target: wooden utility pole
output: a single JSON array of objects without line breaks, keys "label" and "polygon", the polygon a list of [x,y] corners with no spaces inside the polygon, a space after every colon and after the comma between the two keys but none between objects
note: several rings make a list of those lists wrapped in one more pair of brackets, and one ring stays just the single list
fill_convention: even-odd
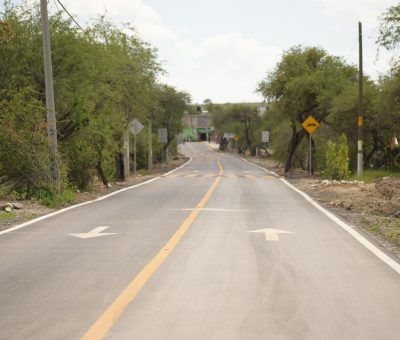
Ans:
[{"label": "wooden utility pole", "polygon": [[47,117],[47,128],[50,147],[51,173],[53,184],[58,193],[60,190],[60,180],[59,167],[57,157],[58,150],[57,141],[57,134],[55,110],[54,90],[53,83],[52,67],[51,54],[50,37],[47,6],[47,0],[40,0],[41,11],[42,27],[43,48],[44,64],[45,86],[46,97]]},{"label": "wooden utility pole", "polygon": [[362,36],[362,23],[360,22],[358,23],[359,39],[359,82],[358,117],[357,121],[358,129],[358,134],[357,157],[357,175],[362,177],[363,173],[363,116],[362,112],[363,108],[363,71]]}]

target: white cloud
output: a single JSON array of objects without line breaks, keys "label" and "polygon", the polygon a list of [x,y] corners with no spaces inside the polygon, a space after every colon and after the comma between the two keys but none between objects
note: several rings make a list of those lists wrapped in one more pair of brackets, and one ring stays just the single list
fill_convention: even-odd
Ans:
[{"label": "white cloud", "polygon": [[63,2],[69,11],[73,13],[79,13],[78,18],[80,22],[86,22],[95,17],[104,13],[116,23],[121,23],[128,22],[133,24],[144,38],[150,40],[161,38],[166,38],[173,39],[176,35],[163,24],[162,18],[160,14],[150,6],[146,4],[143,0],[103,0],[99,1],[81,0],[68,0]]},{"label": "white cloud", "polygon": [[222,71],[243,70],[251,70],[263,68],[266,69],[267,67],[275,64],[281,54],[281,49],[271,46],[265,45],[254,39],[244,37],[240,32],[231,32],[224,35],[219,35],[211,37],[205,40],[200,45],[196,57],[205,63],[209,63],[215,65]]},{"label": "white cloud", "polygon": [[167,58],[168,62],[167,68],[170,73],[168,79],[181,88],[185,86],[191,91],[197,103],[209,97],[216,102],[232,101],[261,100],[259,96],[254,93],[257,81],[260,81],[267,71],[272,69],[279,60],[283,51],[277,47],[266,45],[252,38],[248,38],[237,32],[230,32],[223,35],[218,35],[207,38],[197,44],[190,42],[182,42],[178,44],[181,58]]},{"label": "white cloud", "polygon": [[336,16],[340,19],[339,15],[347,15],[354,18],[354,21],[362,21],[364,25],[372,26],[376,25],[378,15],[384,12],[389,7],[397,4],[397,1],[393,0],[315,0],[320,7],[322,7],[324,14],[332,16]]}]

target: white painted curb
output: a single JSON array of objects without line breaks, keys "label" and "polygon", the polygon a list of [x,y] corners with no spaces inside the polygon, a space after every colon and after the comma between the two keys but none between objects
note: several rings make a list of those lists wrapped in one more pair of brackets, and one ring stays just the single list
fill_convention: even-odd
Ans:
[{"label": "white painted curb", "polygon": [[0,235],[6,234],[11,232],[25,227],[40,221],[48,218],[82,206],[96,202],[101,201],[110,197],[118,194],[122,192],[136,188],[152,182],[157,180],[163,177],[165,177],[181,169],[189,164],[192,160],[191,156],[184,155],[190,159],[179,167],[168,172],[164,174],[132,186],[127,187],[113,192],[109,194],[99,197],[93,200],[88,201],[67,207],[39,217],[26,222],[15,226],[0,232]]},{"label": "white painted curb", "polygon": [[[310,203],[317,209],[325,215],[342,228],[360,243],[377,257],[389,266],[400,275],[400,264],[394,260],[374,245],[360,234],[351,226],[347,224],[343,221],[330,212],[315,201],[308,195],[293,185],[283,178],[279,178],[283,183],[296,192],[301,195],[304,199]],[[278,177],[280,177],[275,173],[244,159],[243,160],[247,163],[259,168]]]}]

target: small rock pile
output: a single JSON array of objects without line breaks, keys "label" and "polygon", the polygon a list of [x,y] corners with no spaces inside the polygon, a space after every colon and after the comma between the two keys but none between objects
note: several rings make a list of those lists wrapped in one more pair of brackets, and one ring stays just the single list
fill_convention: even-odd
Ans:
[{"label": "small rock pile", "polygon": [[1,204],[0,206],[0,210],[3,210],[10,213],[11,212],[15,209],[17,209],[18,210],[23,208],[23,206],[22,204],[13,202],[14,203],[8,202],[4,204]]},{"label": "small rock pile", "polygon": [[353,204],[349,202],[343,201],[338,199],[338,200],[333,201],[328,204],[333,207],[337,207],[344,208],[346,210],[352,210],[353,206]]},{"label": "small rock pile", "polygon": [[325,179],[321,181],[321,184],[326,185],[332,185],[349,184],[364,184],[364,181],[352,180],[331,180]]}]

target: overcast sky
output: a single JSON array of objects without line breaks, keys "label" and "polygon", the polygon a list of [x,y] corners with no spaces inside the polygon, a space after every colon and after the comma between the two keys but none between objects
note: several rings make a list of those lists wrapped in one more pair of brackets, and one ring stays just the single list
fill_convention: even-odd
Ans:
[{"label": "overcast sky", "polygon": [[[262,101],[262,97],[255,93],[256,85],[279,61],[283,51],[295,45],[320,46],[332,54],[344,57],[350,63],[358,64],[357,29],[358,21],[362,21],[364,36],[364,72],[376,79],[380,73],[388,70],[391,54],[381,50],[378,60],[376,42],[378,18],[388,7],[398,4],[398,0],[274,0],[133,0],[62,0],[63,4],[76,16],[77,21],[83,25],[92,18],[107,11],[107,15],[116,22],[132,22],[143,38],[155,46],[168,74],[161,80],[191,94],[193,101],[198,103],[209,97],[214,102]],[[49,3],[50,11],[54,6],[54,0]]]}]

